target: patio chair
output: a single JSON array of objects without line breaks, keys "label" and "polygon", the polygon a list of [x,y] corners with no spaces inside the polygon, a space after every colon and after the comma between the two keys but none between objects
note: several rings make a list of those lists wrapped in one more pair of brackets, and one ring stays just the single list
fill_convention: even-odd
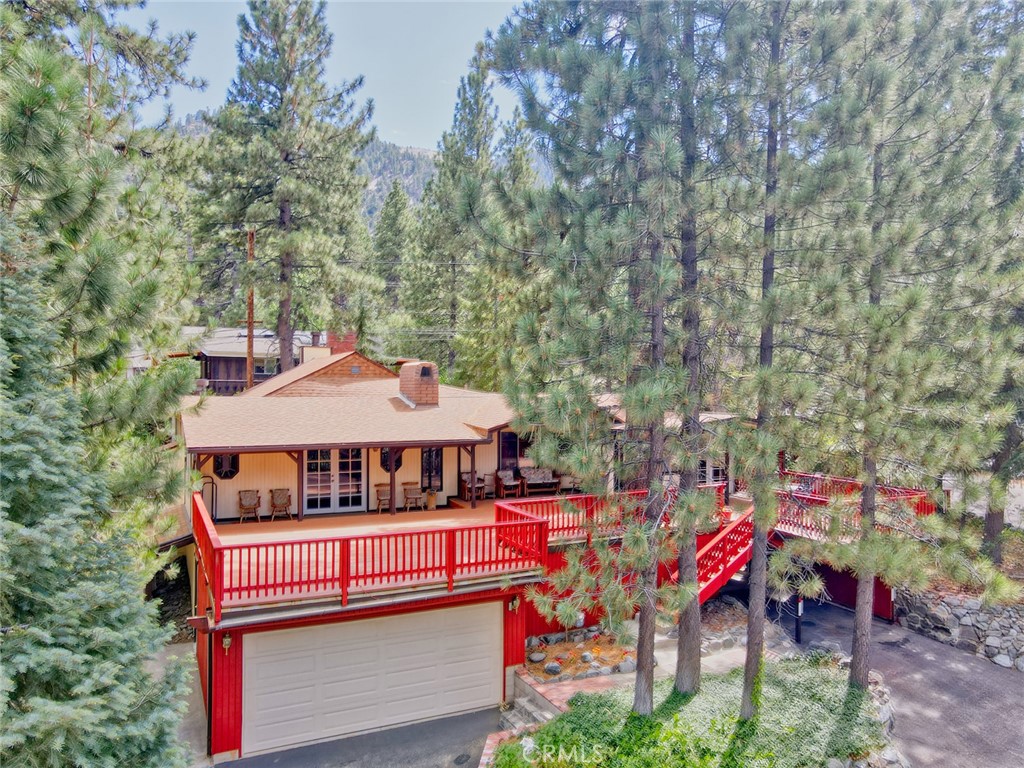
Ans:
[{"label": "patio chair", "polygon": [[285,488],[283,489],[279,488],[270,490],[270,520],[273,521],[278,514],[286,515],[288,519],[293,519],[291,511],[291,494],[289,489]]},{"label": "patio chair", "polygon": [[[472,496],[472,486],[470,480],[471,473],[467,472],[463,472],[460,478],[460,497],[464,500],[470,500]],[[485,481],[482,474],[477,474],[476,479],[476,498],[480,499],[484,498],[485,485]]]},{"label": "patio chair", "polygon": [[238,493],[239,521],[244,522],[247,517],[252,517],[255,521],[259,522],[260,518],[261,496],[257,490],[240,490]]},{"label": "patio chair", "polygon": [[501,470],[496,473],[496,481],[495,490],[497,498],[504,498],[522,496],[524,488],[522,478],[517,477],[514,470],[509,469],[507,470]]},{"label": "patio chair", "polygon": [[377,501],[377,513],[380,514],[385,507],[390,508],[391,497],[390,484],[388,483],[379,483],[374,485]]},{"label": "patio chair", "polygon": [[420,483],[414,482],[403,482],[402,486],[405,505],[405,510],[409,512],[412,507],[417,507],[421,510],[425,510],[425,501],[423,491],[419,484]]}]

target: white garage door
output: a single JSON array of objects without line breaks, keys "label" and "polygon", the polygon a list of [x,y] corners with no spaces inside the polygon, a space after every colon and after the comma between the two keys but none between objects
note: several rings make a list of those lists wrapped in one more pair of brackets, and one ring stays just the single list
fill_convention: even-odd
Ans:
[{"label": "white garage door", "polygon": [[244,640],[242,754],[251,754],[495,706],[500,702],[502,681],[502,625],[501,602],[482,604],[297,629],[247,634]]}]

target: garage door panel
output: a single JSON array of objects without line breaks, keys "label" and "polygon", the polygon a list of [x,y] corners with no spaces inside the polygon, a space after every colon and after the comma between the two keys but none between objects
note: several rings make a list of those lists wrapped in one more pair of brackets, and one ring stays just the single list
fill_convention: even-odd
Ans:
[{"label": "garage door panel", "polygon": [[248,634],[244,645],[242,754],[251,754],[489,707],[500,703],[502,679],[502,616],[500,602],[489,603],[299,629]]}]

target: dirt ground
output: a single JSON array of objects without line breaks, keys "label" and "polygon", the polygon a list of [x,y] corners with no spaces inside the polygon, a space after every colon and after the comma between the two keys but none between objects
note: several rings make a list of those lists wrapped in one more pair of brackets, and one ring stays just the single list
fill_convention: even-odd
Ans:
[{"label": "dirt ground", "polygon": [[[635,647],[619,644],[614,637],[606,634],[594,633],[582,642],[565,641],[529,649],[526,656],[537,651],[545,653],[545,658],[537,663],[527,660],[526,667],[535,679],[546,682],[565,674],[572,676],[593,669],[595,665],[612,667],[629,657],[635,658]],[[745,608],[736,602],[711,599],[701,607],[702,631],[706,634],[719,634],[734,627],[746,627],[747,614]],[[556,661],[562,666],[559,675],[546,674],[543,667],[552,661]],[[660,623],[662,633],[672,628],[666,623]],[[589,652],[593,658],[589,661],[583,661],[582,655]]]},{"label": "dirt ground", "polygon": [[[579,643],[564,641],[527,650],[527,655],[538,651],[545,654],[545,658],[539,662],[526,661],[527,670],[538,680],[547,681],[565,674],[573,675],[593,669],[592,662],[597,662],[599,666],[613,667],[627,657],[636,655],[633,648],[619,645],[615,639],[609,635],[595,633]],[[562,666],[559,675],[550,675],[544,672],[545,665],[555,660]],[[593,658],[589,661],[583,661],[582,657],[584,653],[590,653]]]},{"label": "dirt ground", "polygon": [[191,613],[191,597],[186,562],[184,558],[179,558],[175,563],[177,573],[173,579],[169,579],[162,573],[158,574],[150,584],[149,599],[160,601],[160,622],[165,625],[170,624],[175,628],[170,643],[192,642],[194,638],[194,631],[186,622]]}]

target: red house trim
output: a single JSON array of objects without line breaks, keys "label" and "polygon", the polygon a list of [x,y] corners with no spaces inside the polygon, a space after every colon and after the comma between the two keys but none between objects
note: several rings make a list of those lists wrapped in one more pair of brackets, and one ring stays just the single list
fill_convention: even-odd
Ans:
[{"label": "red house trim", "polygon": [[[500,600],[503,604],[504,667],[515,666],[525,662],[526,618],[525,596],[521,588],[508,590],[497,588],[476,593],[447,595],[423,601],[359,609],[330,615],[280,621],[213,632],[212,683],[214,694],[211,709],[207,698],[210,721],[208,753],[212,755],[240,755],[242,726],[243,652],[245,635],[251,633],[346,622],[389,615],[403,614]],[[197,660],[204,673],[208,634],[200,632],[197,636]],[[503,675],[503,699],[510,693],[505,688]]]}]

